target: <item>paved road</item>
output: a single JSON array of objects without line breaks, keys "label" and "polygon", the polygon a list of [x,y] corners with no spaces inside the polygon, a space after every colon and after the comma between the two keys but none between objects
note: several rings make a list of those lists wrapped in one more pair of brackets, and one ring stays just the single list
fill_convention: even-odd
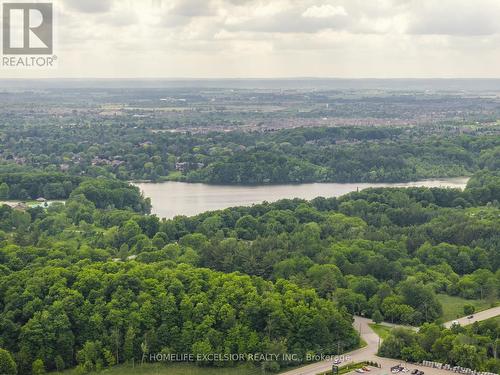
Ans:
[{"label": "paved road", "polygon": [[[466,325],[471,324],[477,321],[481,321],[489,319],[500,315],[500,306],[493,308],[479,312],[475,313],[473,318],[471,319],[466,318],[468,317],[464,317],[457,319],[456,319],[460,325]],[[449,328],[453,323],[453,321],[448,322],[444,323],[445,327]]]},{"label": "paved road", "polygon": [[[460,318],[443,323],[446,328],[450,328],[453,322],[457,321],[460,325],[465,326],[473,323],[477,321],[481,321],[489,319],[500,315],[500,306],[496,307],[473,314],[472,320],[465,316]],[[382,324],[389,327],[400,327],[417,331],[419,330],[419,327],[408,326],[384,322]]]},{"label": "paved road", "polygon": [[[355,317],[355,321],[353,324],[354,328],[359,332],[362,338],[366,341],[367,345],[364,347],[345,354],[350,356],[350,361],[356,362],[369,359],[374,359],[376,353],[378,349],[379,339],[378,335],[367,325],[372,322],[370,319]],[[283,373],[280,375],[314,375],[332,369],[332,361],[321,361],[323,362],[318,362]]]},{"label": "paved road", "polygon": [[[390,375],[390,367],[400,364],[412,370],[417,366],[405,363],[399,360],[389,359],[376,356],[380,342],[378,335],[370,328],[369,323],[373,323],[371,319],[356,317],[353,325],[367,344],[365,347],[343,354],[350,357],[350,362],[357,362],[369,360],[377,362],[383,366],[379,369],[372,369],[369,375],[385,374]],[[279,374],[282,375],[315,375],[332,369],[332,361],[323,361],[314,363],[292,370]],[[458,319],[459,323],[464,325],[494,317],[500,315],[500,307],[496,307],[476,314],[473,319],[462,318]],[[450,371],[421,367],[426,375],[448,375],[452,374]],[[452,323],[451,321],[444,324],[446,326],[450,326]]]}]

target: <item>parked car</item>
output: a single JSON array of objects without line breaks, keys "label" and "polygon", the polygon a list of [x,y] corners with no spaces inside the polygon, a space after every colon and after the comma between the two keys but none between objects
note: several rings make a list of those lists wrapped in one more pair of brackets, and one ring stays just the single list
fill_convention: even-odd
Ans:
[{"label": "parked car", "polygon": [[404,368],[404,367],[400,365],[402,364],[391,367],[391,373],[393,373],[393,374],[401,372]]},{"label": "parked car", "polygon": [[412,375],[416,375],[419,371],[418,369],[414,369],[411,373]]},{"label": "parked car", "polygon": [[365,371],[363,369],[359,368],[360,369],[356,369],[356,372],[360,373],[364,373]]}]

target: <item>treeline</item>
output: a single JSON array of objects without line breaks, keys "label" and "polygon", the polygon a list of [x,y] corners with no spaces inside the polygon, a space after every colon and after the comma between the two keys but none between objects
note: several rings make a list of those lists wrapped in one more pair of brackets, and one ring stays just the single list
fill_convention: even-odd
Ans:
[{"label": "treeline", "polygon": [[477,169],[477,156],[453,142],[436,142],[432,140],[390,140],[354,141],[339,145],[323,145],[319,140],[310,144],[299,145],[267,143],[238,152],[209,164],[206,168],[187,173],[187,181],[223,184],[242,184],[324,182],[388,182],[409,181],[427,178],[468,175]]},{"label": "treeline", "polygon": [[425,360],[469,368],[479,371],[486,371],[494,373],[500,373],[500,361],[498,357],[498,349],[500,330],[500,322],[497,318],[481,322],[477,322],[465,328],[455,324],[450,330],[436,324],[426,324],[417,332],[401,328],[393,329],[390,335],[382,344],[379,350],[379,355],[394,358],[399,358],[409,362],[419,363]]},{"label": "treeline", "polygon": [[20,172],[8,173],[0,172],[0,199],[9,200],[33,200],[42,197],[48,199],[66,199],[72,191],[83,181],[82,177],[68,175],[60,173],[55,173],[30,171],[28,172]]},{"label": "treeline", "polygon": [[150,198],[144,198],[138,188],[125,182],[114,179],[104,178],[93,178],[73,176],[56,172],[50,173],[44,173],[29,171],[10,173],[0,173],[0,200],[32,200],[40,198],[60,200],[66,199],[73,195],[82,195],[100,209],[108,208],[127,209],[142,213],[149,213],[151,208]]},{"label": "treeline", "polygon": [[[359,339],[351,324],[350,317],[337,311],[332,302],[321,299],[311,290],[304,290],[283,280],[275,284],[247,276],[221,273],[187,266],[170,267],[163,263],[152,264],[105,262],[90,263],[84,261],[68,267],[60,250],[58,257],[48,252],[44,258],[19,271],[2,276],[0,291],[2,306],[0,346],[9,350],[17,363],[20,374],[30,374],[34,363],[38,361],[47,370],[60,370],[77,365],[84,371],[98,370],[119,363],[144,360],[149,361],[149,353],[235,354],[242,353],[270,353],[279,354],[294,353],[304,358],[306,351],[335,352],[342,341],[344,349],[356,347]],[[266,368],[276,370],[288,362],[268,362]],[[21,300],[17,292],[23,290]]]},{"label": "treeline", "polygon": [[151,205],[150,198],[145,198],[137,187],[121,181],[109,179],[98,179],[88,179],[83,182],[71,192],[71,196],[82,196],[93,204],[98,209],[114,208],[119,209],[127,209],[141,213],[150,213],[151,209]]},{"label": "treeline", "polygon": [[297,183],[302,182],[396,182],[438,177],[448,177],[469,175],[481,169],[496,170],[500,144],[497,127],[462,135],[445,127],[437,129],[376,127],[300,128],[268,132],[211,132],[206,134],[172,133],[148,128],[141,124],[123,124],[111,119],[103,123],[83,123],[4,124],[5,137],[0,140],[0,160],[7,165],[19,164],[50,172],[61,172],[76,176],[104,176],[126,180],[139,180],[144,179],[156,181],[168,179],[219,184]]}]

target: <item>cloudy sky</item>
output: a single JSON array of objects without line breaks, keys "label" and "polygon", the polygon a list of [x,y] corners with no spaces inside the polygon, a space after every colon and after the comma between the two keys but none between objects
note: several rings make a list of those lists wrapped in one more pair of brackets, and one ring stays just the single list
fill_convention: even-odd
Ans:
[{"label": "cloudy sky", "polygon": [[189,77],[400,77],[500,77],[500,1],[495,0],[53,0],[57,10],[56,51],[59,62],[57,69],[48,71],[0,70],[0,77]]}]

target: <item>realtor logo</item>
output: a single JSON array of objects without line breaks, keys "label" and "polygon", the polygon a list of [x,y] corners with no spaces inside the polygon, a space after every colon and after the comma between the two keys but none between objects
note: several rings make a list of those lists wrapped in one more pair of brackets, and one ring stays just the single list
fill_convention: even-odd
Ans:
[{"label": "realtor logo", "polygon": [[3,3],[3,20],[2,24],[3,34],[3,55],[49,55],[53,53],[53,8],[51,3]]}]

